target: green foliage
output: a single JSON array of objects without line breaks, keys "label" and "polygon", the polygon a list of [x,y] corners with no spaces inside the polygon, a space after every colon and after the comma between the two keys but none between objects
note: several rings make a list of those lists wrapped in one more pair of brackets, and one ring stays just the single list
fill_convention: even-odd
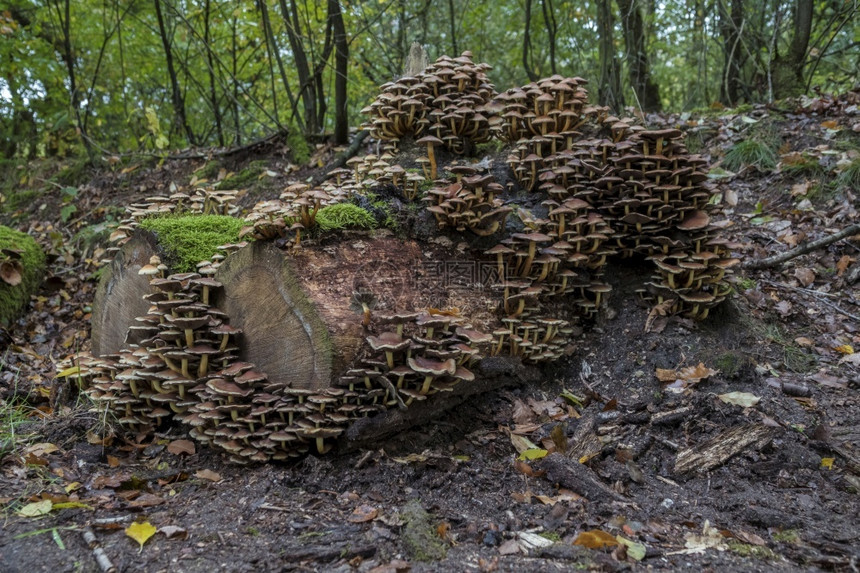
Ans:
[{"label": "green foliage", "polygon": [[217,246],[238,241],[238,234],[243,225],[243,220],[234,217],[215,215],[191,215],[185,216],[152,217],[141,221],[140,227],[151,231],[157,235],[160,243],[165,249],[168,258],[167,262],[175,272],[190,272],[195,270],[198,262],[209,259],[212,255],[218,252]]},{"label": "green foliage", "polygon": [[356,205],[349,203],[340,203],[321,208],[316,215],[316,223],[319,228],[324,231],[347,228],[374,229],[377,225],[375,218],[367,211]]},{"label": "green foliage", "polygon": [[860,189],[860,158],[856,158],[843,169],[836,178],[836,184],[840,187],[846,189],[855,190]]},{"label": "green foliage", "polygon": [[33,238],[26,234],[4,226],[0,226],[0,248],[18,249],[22,251],[20,259],[23,269],[21,283],[15,286],[11,286],[4,281],[0,280],[0,325],[7,326],[29,302],[30,296],[36,290],[42,279],[45,269],[46,260],[43,251]]},{"label": "green foliage", "polygon": [[817,159],[806,152],[803,152],[800,157],[788,163],[783,163],[781,168],[782,172],[794,177],[820,177],[825,175],[827,171],[820,163]]},{"label": "green foliage", "polygon": [[293,162],[299,166],[303,166],[309,162],[311,154],[311,148],[307,141],[298,129],[290,129],[287,136],[287,143]]},{"label": "green foliage", "polygon": [[769,171],[775,169],[778,158],[776,149],[766,143],[753,139],[745,139],[733,145],[726,154],[723,161],[723,165],[728,169],[736,172],[747,166],[752,166],[761,171]]}]

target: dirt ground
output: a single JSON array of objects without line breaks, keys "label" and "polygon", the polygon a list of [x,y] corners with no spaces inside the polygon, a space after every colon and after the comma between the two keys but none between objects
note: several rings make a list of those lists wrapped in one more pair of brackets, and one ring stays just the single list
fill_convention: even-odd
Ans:
[{"label": "dirt ground", "polygon": [[[80,221],[63,223],[50,196],[0,221],[30,231],[54,254],[54,270],[20,321],[0,334],[0,422],[5,426],[0,436],[0,572],[100,571],[99,554],[118,571],[491,571],[642,570],[757,571],[798,570],[857,571],[860,566],[860,366],[855,349],[860,349],[858,286],[846,279],[857,260],[860,243],[847,239],[766,270],[736,272],[736,294],[703,323],[651,316],[632,291],[648,276],[644,266],[622,261],[611,264],[606,277],[614,289],[597,322],[584,330],[568,357],[540,371],[539,382],[501,389],[471,399],[431,422],[399,433],[371,448],[351,449],[287,464],[239,467],[199,444],[192,452],[174,446],[184,437],[176,430],[140,441],[116,438],[105,445],[97,436],[104,423],[82,398],[58,391],[54,379],[57,363],[70,353],[86,348],[99,242],[83,243],[76,230],[108,220],[116,205],[194,176],[203,162],[186,161],[99,175],[81,190]],[[857,220],[857,189],[843,190],[802,207],[790,190],[809,181],[785,170],[764,173],[750,167],[719,182],[737,196],[727,210],[732,238],[742,243],[745,257],[762,257],[828,234]],[[789,145],[780,154],[812,152],[823,144],[836,149],[823,115],[782,113],[775,122]],[[702,120],[703,150],[715,164],[732,139],[739,113]],[[658,380],[657,369],[693,369],[700,364],[717,372],[675,390]],[[521,438],[559,450],[542,459],[517,461],[517,442]],[[135,523],[150,524],[158,531],[141,546],[124,532]],[[760,399],[747,407],[726,402],[729,392],[745,393]],[[276,152],[263,157],[271,171],[285,172],[286,159]],[[267,190],[257,185],[243,200],[251,204]],[[676,117],[650,118],[665,125],[691,121]],[[684,467],[683,462],[695,453],[711,453]],[[309,176],[301,170],[270,182]]]}]

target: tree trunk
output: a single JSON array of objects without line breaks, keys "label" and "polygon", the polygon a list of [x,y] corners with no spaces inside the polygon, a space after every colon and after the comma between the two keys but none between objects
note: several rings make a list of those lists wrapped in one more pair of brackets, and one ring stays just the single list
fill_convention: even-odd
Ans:
[{"label": "tree trunk", "polygon": [[161,0],[154,0],[155,8],[159,31],[165,55],[168,74],[171,86],[171,98],[177,123],[184,132],[190,145],[195,145],[196,141],[193,133],[187,121],[184,100],[175,69],[172,48],[172,42],[169,37],[162,13],[161,4]]},{"label": "tree trunk", "polygon": [[598,98],[601,104],[607,105],[618,113],[625,106],[621,84],[620,65],[615,53],[614,38],[614,26],[611,0],[599,0],[597,7],[597,20],[599,40],[599,51],[600,75],[598,89]]},{"label": "tree trunk", "polygon": [[792,34],[787,54],[783,58],[776,54],[772,63],[773,67],[773,96],[777,99],[799,95],[803,92],[805,85],[803,73],[806,61],[806,55],[810,39],[813,15],[813,0],[796,0],[793,9]]},{"label": "tree trunk", "polygon": [[347,144],[349,139],[348,108],[347,93],[349,46],[339,0],[329,0],[329,12],[332,23],[334,35],[335,61],[335,85],[334,104],[335,108],[334,119],[334,140],[336,144],[341,145]]},{"label": "tree trunk", "polygon": [[204,47],[207,56],[207,60],[209,83],[209,96],[215,122],[219,145],[223,147],[225,144],[224,134],[222,124],[222,116],[216,90],[215,72],[215,65],[213,59],[213,51],[211,45],[210,20],[211,12],[211,0],[206,0],[204,7]]},{"label": "tree trunk", "polygon": [[317,122],[317,112],[314,85],[310,67],[308,62],[307,55],[301,36],[301,28],[298,14],[298,10],[295,0],[291,0],[288,8],[286,0],[279,1],[287,33],[300,86],[298,96],[304,107],[303,118],[305,129],[305,133],[309,135],[318,133],[319,129]]},{"label": "tree trunk", "polygon": [[532,0],[526,0],[525,5],[524,33],[523,36],[522,61],[524,69],[530,81],[534,82],[540,77],[534,68],[533,57],[531,54],[532,50],[530,33],[531,17],[531,10]]},{"label": "tree trunk", "polygon": [[61,7],[59,0],[54,5],[62,33],[60,55],[66,66],[69,83],[69,101],[75,120],[76,125],[88,156],[92,159],[94,154],[88,135],[85,131],[86,127],[82,121],[80,110],[80,97],[78,90],[75,60],[71,43],[71,25],[70,0],[64,0]]},{"label": "tree trunk", "polygon": [[[257,241],[227,257],[214,277],[225,286],[213,298],[215,306],[227,313],[231,325],[242,328],[240,360],[252,362],[271,379],[300,388],[325,388],[358,357],[370,332],[362,325],[363,315],[351,309],[354,292],[371,292],[377,301],[371,317],[401,311],[414,311],[447,304],[437,296],[450,296],[429,277],[422,261],[433,260],[476,265],[462,255],[437,246],[391,237],[376,238],[361,235],[354,240],[342,240],[323,249],[307,247],[285,253],[265,241]],[[128,327],[137,324],[136,317],[145,315],[150,304],[142,297],[150,292],[149,279],[137,273],[155,253],[164,258],[157,236],[140,229],[122,249],[105,273],[94,300],[92,343],[94,355],[114,354],[125,346]],[[456,296],[465,297],[462,306],[481,307],[485,293],[478,289],[455,289]],[[478,329],[491,315],[482,315],[472,321]]]},{"label": "tree trunk", "polygon": [[[720,87],[720,101],[730,107],[739,104],[740,74],[744,64],[745,53],[740,44],[741,36],[744,26],[744,9],[743,0],[717,0],[719,15],[719,27],[723,42],[723,51],[724,55],[722,79]],[[726,2],[730,2],[730,12],[726,7]]]},{"label": "tree trunk", "polygon": [[621,15],[622,28],[624,32],[629,75],[631,86],[638,100],[639,105],[643,111],[660,111],[662,107],[659,92],[659,87],[651,76],[649,57],[647,51],[647,38],[645,21],[642,11],[641,0],[617,0]]}]

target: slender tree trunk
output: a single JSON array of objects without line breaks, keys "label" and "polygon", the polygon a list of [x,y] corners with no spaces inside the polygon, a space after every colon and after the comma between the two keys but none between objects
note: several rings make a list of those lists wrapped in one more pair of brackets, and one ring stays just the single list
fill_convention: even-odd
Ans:
[{"label": "slender tree trunk", "polygon": [[80,97],[78,90],[75,60],[72,48],[71,37],[70,0],[63,0],[62,6],[59,0],[53,5],[56,11],[61,33],[61,57],[66,66],[69,83],[69,100],[75,120],[76,126],[89,158],[93,159],[94,153],[86,129],[85,125],[82,121],[80,110]]},{"label": "slender tree trunk", "polygon": [[522,61],[524,69],[530,81],[535,81],[540,78],[533,66],[533,62],[530,33],[532,0],[526,0],[525,5],[525,16],[522,53]]},{"label": "slender tree trunk", "polygon": [[599,46],[600,77],[598,88],[598,98],[601,105],[606,105],[619,112],[624,106],[624,101],[621,83],[620,65],[616,56],[614,41],[614,26],[611,0],[599,0],[597,4],[597,21],[599,40]]},{"label": "slender tree trunk", "polygon": [[[736,105],[739,101],[740,74],[745,60],[745,53],[740,44],[742,30],[744,26],[744,9],[743,0],[717,0],[719,16],[719,27],[723,42],[723,50],[724,54],[722,79],[720,89],[720,101],[730,107]],[[726,6],[726,2],[730,2],[730,10]]]},{"label": "slender tree trunk", "polygon": [[206,51],[207,59],[209,83],[209,96],[216,125],[216,129],[219,145],[223,147],[225,143],[222,125],[222,118],[216,90],[215,67],[211,42],[210,24],[211,8],[211,0],[205,0],[204,9],[204,47]]},{"label": "slender tree trunk", "polygon": [[168,74],[171,85],[171,97],[177,124],[184,131],[190,145],[196,145],[195,137],[187,121],[185,110],[185,105],[183,95],[178,80],[175,69],[172,50],[172,42],[169,37],[164,21],[160,0],[154,0],[155,7],[159,30],[165,54]]},{"label": "slender tree trunk", "polygon": [[299,114],[297,109],[298,103],[292,92],[278,44],[273,31],[267,5],[265,0],[258,0],[257,4],[260,11],[264,30],[264,38],[266,42],[267,50],[274,55],[285,91],[291,107],[291,120],[295,120],[300,130],[304,131],[305,126],[303,116]]},{"label": "slender tree trunk", "polygon": [[659,87],[650,75],[650,65],[646,42],[646,29],[641,0],[617,0],[621,15],[622,28],[624,32],[630,82],[639,104],[644,111],[659,111],[662,107],[659,92]]},{"label": "slender tree trunk", "polygon": [[334,34],[333,40],[335,52],[335,87],[334,102],[335,110],[334,139],[335,143],[340,145],[348,143],[348,135],[347,80],[349,52],[348,41],[339,0],[328,0],[330,20],[331,20]]},{"label": "slender tree trunk", "polygon": [[455,15],[454,0],[448,0],[449,18],[450,26],[451,44],[453,53],[450,55],[453,57],[459,56],[459,52],[457,44],[456,25]]},{"label": "slender tree trunk", "polygon": [[557,49],[556,42],[558,26],[555,17],[554,8],[552,0],[541,0],[541,4],[544,22],[547,30],[549,47],[550,69],[552,74],[557,74],[556,59],[556,51]]},{"label": "slender tree trunk", "polygon": [[291,0],[288,8],[286,0],[279,0],[282,14],[284,20],[300,86],[298,97],[303,104],[304,114],[305,134],[318,134],[317,114],[314,84],[307,58],[306,51],[301,36],[301,29],[296,0]]},{"label": "slender tree trunk", "polygon": [[232,69],[232,86],[233,90],[232,109],[235,133],[234,138],[235,145],[240,146],[242,141],[239,104],[238,60],[238,16],[234,14],[231,21],[231,47]]}]

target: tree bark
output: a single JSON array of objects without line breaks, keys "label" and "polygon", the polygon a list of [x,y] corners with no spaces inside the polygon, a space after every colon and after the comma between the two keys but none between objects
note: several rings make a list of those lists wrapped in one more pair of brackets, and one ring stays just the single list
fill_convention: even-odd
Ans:
[{"label": "tree bark", "polygon": [[185,109],[185,102],[175,69],[172,48],[172,42],[169,37],[162,12],[161,4],[161,0],[154,0],[155,8],[159,31],[165,55],[168,75],[171,86],[171,98],[177,123],[184,132],[189,144],[196,145],[196,140],[193,132],[187,120]]},{"label": "tree bark", "polygon": [[207,57],[209,84],[209,95],[214,117],[219,145],[223,147],[225,143],[220,106],[218,100],[216,89],[215,74],[215,67],[213,59],[213,51],[211,47],[210,22],[211,10],[211,0],[206,0],[204,7],[204,47]]},{"label": "tree bark", "polygon": [[629,75],[631,86],[638,100],[639,105],[643,111],[660,111],[662,107],[658,85],[651,76],[649,56],[647,50],[647,33],[641,0],[617,0],[621,15],[622,28],[624,32]]},{"label": "tree bark", "polygon": [[329,0],[329,12],[332,23],[334,34],[335,62],[335,85],[334,104],[335,108],[334,119],[334,142],[339,145],[343,145],[349,142],[348,104],[347,97],[348,68],[349,50],[348,41],[339,0]]},{"label": "tree bark", "polygon": [[[740,47],[741,36],[744,26],[744,9],[743,0],[717,0],[719,16],[719,27],[723,42],[723,51],[724,55],[722,79],[720,87],[720,101],[730,107],[736,105],[740,99],[739,92],[740,76],[745,60],[745,51]],[[726,2],[730,2],[730,10],[726,6]]]},{"label": "tree bark", "polygon": [[307,135],[319,133],[319,127],[317,123],[317,112],[314,83],[305,48],[301,36],[301,27],[298,15],[298,8],[295,0],[291,0],[288,8],[286,0],[279,0],[282,13],[300,86],[297,98],[302,102],[304,113],[303,111],[304,130]]},{"label": "tree bark", "polygon": [[532,0],[526,0],[525,5],[525,16],[522,53],[522,61],[524,69],[530,81],[535,82],[539,77],[534,69],[533,62],[530,33],[531,19],[531,12]]},{"label": "tree bark", "polygon": [[606,105],[616,111],[622,110],[624,106],[624,99],[621,84],[620,65],[615,53],[614,38],[614,25],[611,0],[599,0],[597,7],[597,20],[599,40],[599,51],[600,75],[598,89],[598,97],[601,104]]}]

